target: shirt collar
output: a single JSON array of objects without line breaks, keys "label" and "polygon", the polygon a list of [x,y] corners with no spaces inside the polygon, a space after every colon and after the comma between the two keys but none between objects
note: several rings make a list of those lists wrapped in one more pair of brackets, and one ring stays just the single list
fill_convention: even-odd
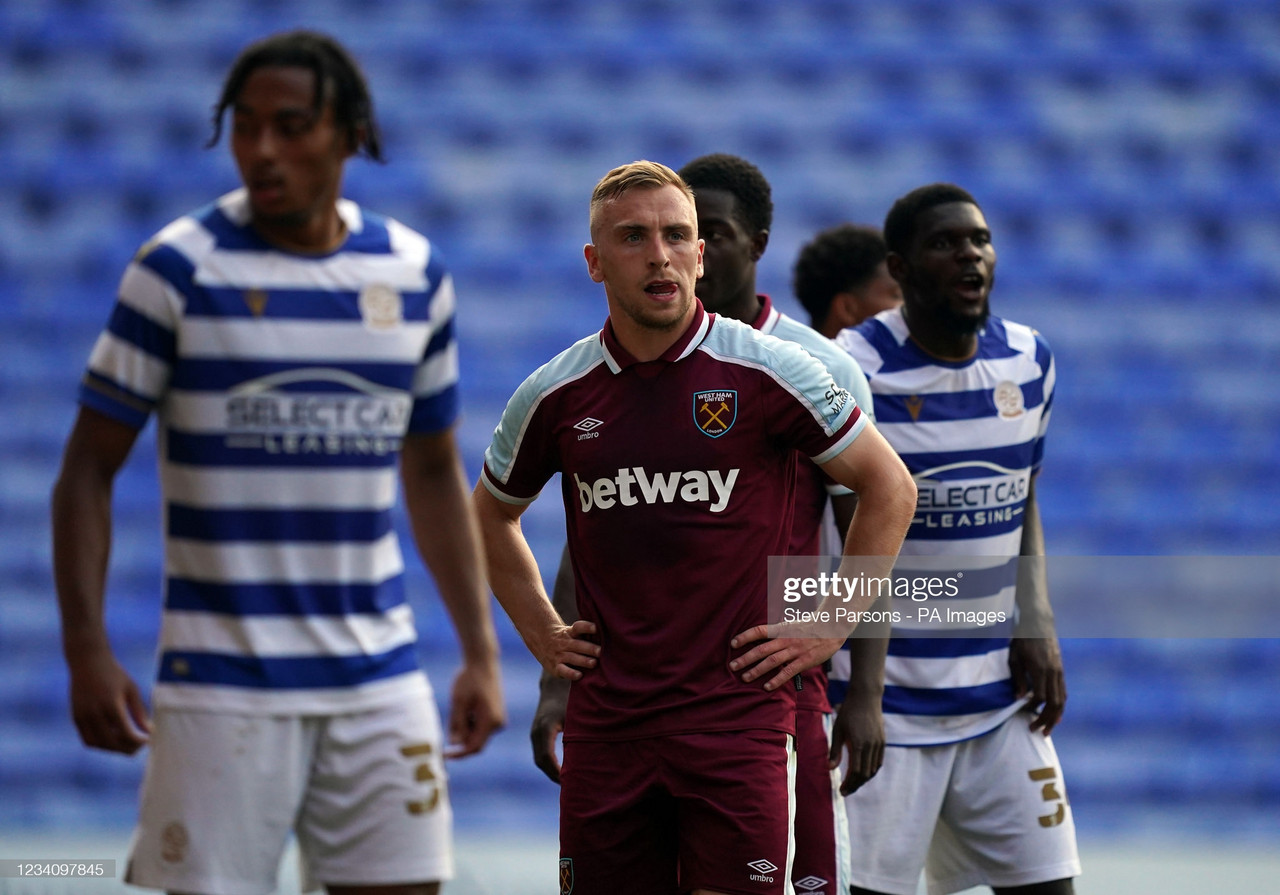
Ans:
[{"label": "shirt collar", "polygon": [[[655,362],[673,363],[683,359],[692,353],[705,338],[716,315],[706,313],[700,301],[694,298],[695,310],[693,318],[684,332]],[[641,363],[623,347],[617,338],[610,318],[599,334],[605,361],[611,371],[616,374],[629,367]]]},{"label": "shirt collar", "polygon": [[770,297],[766,294],[758,294],[758,298],[761,303],[761,307],[756,317],[750,324],[754,329],[766,334],[771,334],[776,326],[781,314],[773,307]]}]

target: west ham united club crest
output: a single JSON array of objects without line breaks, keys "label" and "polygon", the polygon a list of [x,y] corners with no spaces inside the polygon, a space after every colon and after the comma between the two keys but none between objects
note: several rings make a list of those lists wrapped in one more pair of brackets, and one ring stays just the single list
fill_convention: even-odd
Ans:
[{"label": "west ham united club crest", "polygon": [[713,438],[718,438],[730,430],[736,419],[736,390],[708,390],[695,393],[693,397],[693,412],[695,424],[705,434]]},{"label": "west ham united club crest", "polygon": [[559,861],[559,873],[560,895],[571,895],[574,887],[573,859],[569,858],[561,858]]}]

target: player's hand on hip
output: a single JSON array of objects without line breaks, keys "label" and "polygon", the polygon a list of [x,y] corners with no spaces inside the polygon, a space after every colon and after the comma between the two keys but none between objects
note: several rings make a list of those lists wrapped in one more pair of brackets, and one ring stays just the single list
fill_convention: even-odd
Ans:
[{"label": "player's hand on hip", "polygon": [[535,764],[552,782],[560,784],[560,763],[556,750],[556,741],[563,728],[570,686],[570,681],[544,673],[540,686],[540,695],[531,726],[530,734]]},{"label": "player's hand on hip", "polygon": [[595,667],[602,647],[587,638],[596,635],[597,629],[594,623],[584,620],[579,620],[568,626],[558,625],[550,633],[541,648],[532,650],[545,670],[554,676],[572,681],[581,679],[585,671]]},{"label": "player's hand on hip", "polygon": [[1063,716],[1067,695],[1061,654],[1057,638],[1016,638],[1011,641],[1009,651],[1009,664],[1016,694],[1019,698],[1030,695],[1030,705],[1036,710],[1030,724],[1031,730],[1041,730],[1047,737]]},{"label": "player's hand on hip", "polygon": [[444,754],[446,758],[460,758],[480,752],[494,732],[505,726],[506,716],[498,663],[495,659],[465,663],[453,681],[449,716],[448,745]]},{"label": "player's hand on hip", "polygon": [[829,755],[829,767],[833,769],[839,766],[843,753],[847,752],[848,761],[840,789],[842,795],[850,795],[873,777],[883,764],[885,745],[885,732],[880,694],[857,695],[850,693],[838,709],[832,731],[832,743]]},{"label": "player's hand on hip", "polygon": [[786,683],[794,676],[825,661],[833,655],[844,642],[844,637],[818,637],[814,626],[796,623],[782,623],[770,625],[758,625],[739,634],[731,640],[730,645],[734,650],[759,640],[757,645],[729,663],[730,669],[741,674],[746,683],[776,672],[765,684],[765,690],[774,690]]},{"label": "player's hand on hip", "polygon": [[109,648],[105,647],[81,650],[68,658],[70,677],[70,697],[72,717],[82,740],[89,747],[131,755],[149,742],[152,729],[147,710],[137,685],[121,667]]}]

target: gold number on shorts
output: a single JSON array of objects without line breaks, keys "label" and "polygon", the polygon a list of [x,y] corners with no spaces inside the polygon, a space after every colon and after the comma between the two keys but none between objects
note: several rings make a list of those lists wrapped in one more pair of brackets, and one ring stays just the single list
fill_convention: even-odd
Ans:
[{"label": "gold number on shorts", "polygon": [[1038,816],[1039,823],[1044,829],[1059,825],[1065,818],[1065,802],[1055,783],[1057,779],[1057,770],[1051,766],[1032,770],[1028,772],[1030,779],[1035,782],[1045,781],[1041,789],[1042,799],[1047,803],[1057,803],[1055,812],[1047,815]]},{"label": "gold number on shorts", "polygon": [[[426,798],[419,800],[411,800],[406,803],[408,813],[415,816],[429,813],[437,808],[440,797],[440,793],[436,775],[431,766],[429,760],[424,760],[414,767],[414,778],[416,782],[430,786],[430,793]],[[401,747],[400,753],[407,758],[421,757],[428,759],[433,750],[431,743],[421,743]]]}]

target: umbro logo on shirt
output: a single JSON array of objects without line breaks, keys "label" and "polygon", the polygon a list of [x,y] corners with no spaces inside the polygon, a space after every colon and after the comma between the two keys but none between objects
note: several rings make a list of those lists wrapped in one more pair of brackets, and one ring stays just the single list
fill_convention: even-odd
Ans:
[{"label": "umbro logo on shirt", "polygon": [[774,878],[770,874],[780,868],[765,858],[748,863],[747,867],[754,871],[749,877],[752,881],[769,882],[773,882]]},{"label": "umbro logo on shirt", "polygon": [[578,441],[599,437],[599,433],[595,431],[599,426],[603,425],[603,421],[591,417],[587,417],[575,424],[573,428],[578,430],[582,433],[578,437]]}]

